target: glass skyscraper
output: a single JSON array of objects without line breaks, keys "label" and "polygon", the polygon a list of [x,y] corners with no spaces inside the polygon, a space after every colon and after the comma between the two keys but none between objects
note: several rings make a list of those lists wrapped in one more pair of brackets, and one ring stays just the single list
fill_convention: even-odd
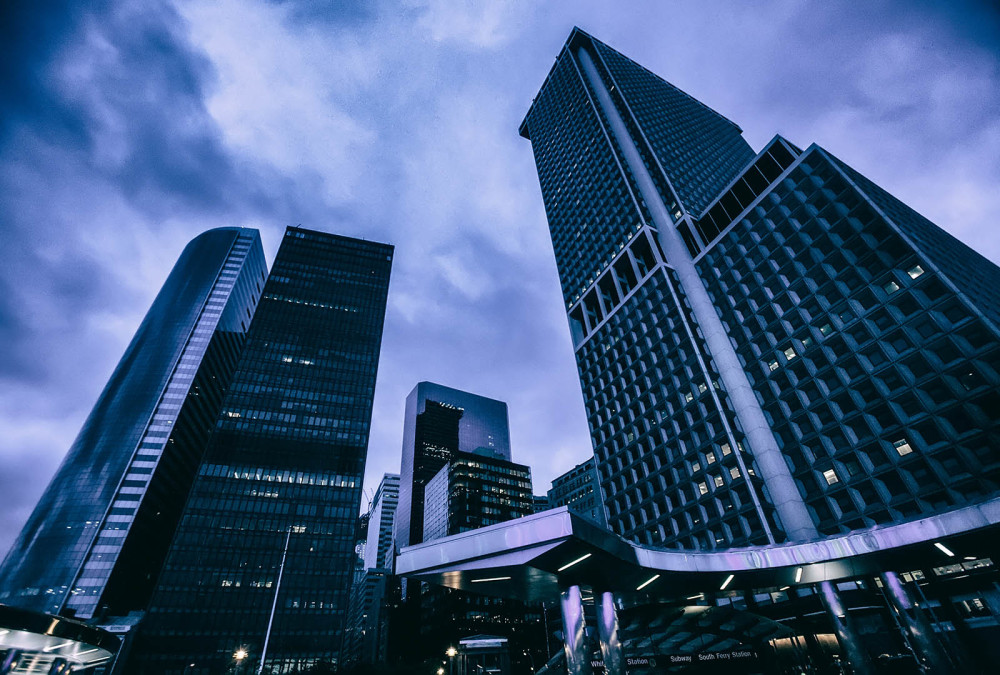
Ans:
[{"label": "glass skyscraper", "polygon": [[183,251],[66,456],[0,568],[0,603],[51,613],[71,613],[82,619],[124,614],[145,607],[171,537],[241,347],[266,276],[266,266],[257,230],[221,227],[198,236]]},{"label": "glass skyscraper", "polygon": [[287,229],[252,321],[241,357],[133,649],[128,672],[205,675],[236,666],[276,673],[295,672],[325,663],[338,665],[355,555],[355,540],[393,247],[299,228]]}]

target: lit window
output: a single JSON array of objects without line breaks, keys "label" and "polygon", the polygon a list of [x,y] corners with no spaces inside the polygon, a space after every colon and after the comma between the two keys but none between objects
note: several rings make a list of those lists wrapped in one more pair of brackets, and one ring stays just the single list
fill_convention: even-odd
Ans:
[{"label": "lit window", "polygon": [[783,352],[787,360],[793,360],[797,355],[793,347],[789,347]]},{"label": "lit window", "polygon": [[716,458],[713,452],[708,452],[707,454],[706,452],[706,457],[708,464],[713,464],[716,460]]},{"label": "lit window", "polygon": [[707,391],[707,387],[704,383],[700,383],[698,386],[699,393],[704,393]]},{"label": "lit window", "polygon": [[823,472],[823,475],[829,485],[832,485],[840,481],[836,473],[833,469],[828,469]]},{"label": "lit window", "polygon": [[802,339],[803,348],[805,349],[809,349],[813,342],[813,341],[812,337],[806,337]]},{"label": "lit window", "polygon": [[689,392],[685,394],[685,402],[691,402],[694,398],[693,394]]},{"label": "lit window", "polygon": [[832,328],[831,324],[827,323],[819,328],[821,334],[825,336],[830,334],[832,332]]},{"label": "lit window", "polygon": [[897,452],[900,456],[904,456],[909,454],[913,452],[912,448],[905,438],[893,442],[893,445]]},{"label": "lit window", "polygon": [[769,362],[768,366],[770,371],[774,371],[778,369],[779,363],[775,360],[773,360]]},{"label": "lit window", "polygon": [[723,476],[714,476],[714,480],[716,488],[717,487],[721,487],[724,485],[724,481],[722,477]]},{"label": "lit window", "polygon": [[705,482],[702,482],[698,483],[699,492],[703,495],[708,493],[708,487],[706,483]]},{"label": "lit window", "polygon": [[925,273],[924,269],[918,264],[907,270],[907,274],[911,279],[915,279]]},{"label": "lit window", "polygon": [[691,466],[692,468],[692,472],[696,472],[700,470],[701,469],[700,465],[701,464],[697,462],[693,462]]},{"label": "lit window", "polygon": [[901,288],[896,281],[892,280],[883,285],[883,289],[887,294],[891,294],[899,290]]},{"label": "lit window", "polygon": [[736,467],[732,467],[730,470],[730,474],[732,479],[736,479],[740,477],[739,469]]},{"label": "lit window", "polygon": [[731,448],[729,444],[728,443],[724,443],[721,447],[722,454],[725,456],[730,454],[731,452]]}]

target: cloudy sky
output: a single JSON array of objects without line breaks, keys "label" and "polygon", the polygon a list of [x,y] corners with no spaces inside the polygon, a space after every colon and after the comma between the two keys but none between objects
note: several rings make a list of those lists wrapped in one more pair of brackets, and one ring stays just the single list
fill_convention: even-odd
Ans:
[{"label": "cloudy sky", "polygon": [[0,9],[0,454],[0,554],[6,549],[54,471],[182,247],[198,232],[221,225],[259,227],[270,261],[284,227],[293,224],[394,243],[396,250],[368,461],[367,486],[373,489],[383,471],[398,471],[404,398],[417,381],[431,380],[509,402],[514,459],[532,465],[537,493],[546,490],[552,478],[591,454],[585,418],[530,146],[516,134],[518,125],[573,25],[582,27],[739,123],[755,149],[780,132],[798,145],[818,142],[990,258],[1000,262],[1000,17],[994,0],[815,1],[525,2],[438,0],[288,2],[192,0],[37,2],[11,0]]}]

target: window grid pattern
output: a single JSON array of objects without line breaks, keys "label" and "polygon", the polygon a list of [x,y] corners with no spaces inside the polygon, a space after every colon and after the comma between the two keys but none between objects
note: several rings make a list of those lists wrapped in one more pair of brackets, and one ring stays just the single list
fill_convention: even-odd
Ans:
[{"label": "window grid pattern", "polygon": [[[591,42],[613,78],[612,84],[619,89],[635,120],[666,173],[685,210],[696,217],[756,155],[744,139],[738,126],[713,110],[603,43],[595,40]],[[653,166],[650,173],[658,173]]]},{"label": "window grid pattern", "polygon": [[917,252],[869,204],[820,149],[811,148],[784,181],[775,184],[762,201],[708,250],[697,266],[727,328],[803,496],[822,534],[832,534],[932,513],[974,502],[996,493],[1000,480],[1000,466],[995,450],[1000,444],[1000,343],[981,319],[971,313]]},{"label": "window grid pattern", "polygon": [[[768,542],[750,488],[763,497],[763,486],[757,475],[744,475],[736,459],[740,451],[751,472],[754,466],[711,361],[706,379],[697,356],[708,352],[696,331],[694,343],[687,335],[683,322],[693,323],[680,298],[681,307],[674,301],[670,288],[679,286],[667,267],[660,267],[641,283],[638,291],[576,352],[589,423],[611,528],[631,539],[651,545],[697,549],[711,549]],[[774,521],[773,508],[764,501],[763,507],[771,529],[781,534]],[[722,406],[721,410],[708,388],[712,387]]]},{"label": "window grid pattern", "polygon": [[549,77],[548,84],[539,95],[526,121],[529,129],[566,306],[573,305],[643,223],[632,200],[630,189],[617,161],[571,56],[564,51]]}]

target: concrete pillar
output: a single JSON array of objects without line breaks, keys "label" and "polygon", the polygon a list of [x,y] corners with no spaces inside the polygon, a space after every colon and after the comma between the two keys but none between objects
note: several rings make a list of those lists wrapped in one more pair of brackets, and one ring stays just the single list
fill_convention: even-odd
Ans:
[{"label": "concrete pillar", "polygon": [[21,650],[11,649],[6,655],[2,664],[0,664],[0,675],[8,675],[17,665],[20,657],[22,653]]},{"label": "concrete pillar", "polygon": [[916,658],[931,672],[945,675],[956,672],[954,665],[947,655],[934,631],[923,610],[916,606],[897,573],[893,572],[885,572],[880,575],[891,607],[906,630],[910,645]]},{"label": "concrete pillar", "polygon": [[561,597],[562,622],[567,670],[567,675],[592,675],[590,660],[585,641],[585,622],[583,610],[581,591],[580,586],[574,585],[562,592]]},{"label": "concrete pillar", "polygon": [[51,665],[48,672],[48,675],[64,675],[70,672],[70,666],[64,658],[56,658]]},{"label": "concrete pillar", "polygon": [[820,585],[820,595],[837,637],[853,675],[874,675],[874,667],[856,632],[834,584],[828,581],[822,581]]},{"label": "concrete pillar", "polygon": [[619,635],[619,629],[616,609],[614,603],[614,595],[610,592],[602,592],[600,598],[597,614],[598,632],[606,675],[626,675],[624,655]]}]

